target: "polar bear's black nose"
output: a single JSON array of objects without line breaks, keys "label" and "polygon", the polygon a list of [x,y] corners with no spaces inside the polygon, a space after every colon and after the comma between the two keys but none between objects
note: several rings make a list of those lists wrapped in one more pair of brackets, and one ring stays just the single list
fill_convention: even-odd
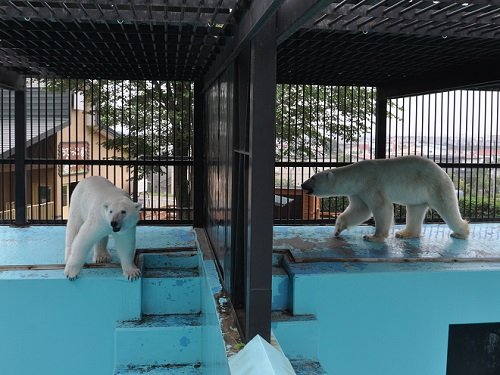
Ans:
[{"label": "polar bear's black nose", "polygon": [[314,191],[313,190],[312,186],[309,180],[306,180],[301,186],[304,191],[308,194],[310,194]]},{"label": "polar bear's black nose", "polygon": [[116,221],[111,221],[110,224],[112,227],[113,232],[119,232],[121,228],[119,225],[120,224]]}]

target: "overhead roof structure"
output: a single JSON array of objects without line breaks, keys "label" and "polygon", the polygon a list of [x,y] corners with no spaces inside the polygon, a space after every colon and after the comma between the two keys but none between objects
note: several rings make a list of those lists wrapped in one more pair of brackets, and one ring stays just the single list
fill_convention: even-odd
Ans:
[{"label": "overhead roof structure", "polygon": [[406,93],[395,88],[406,86],[406,91],[425,89],[423,81],[430,82],[430,87],[457,87],[481,84],[493,84],[500,79],[495,65],[500,56],[500,0],[461,1],[445,0],[344,0],[340,1],[302,0],[116,0],[112,1],[70,0],[28,1],[14,0],[0,3],[0,68],[28,75],[49,75],[78,78],[196,80],[217,69],[217,65],[231,57],[232,51],[238,48],[267,17],[278,17],[278,81],[293,83],[350,84],[386,87],[390,94]]}]

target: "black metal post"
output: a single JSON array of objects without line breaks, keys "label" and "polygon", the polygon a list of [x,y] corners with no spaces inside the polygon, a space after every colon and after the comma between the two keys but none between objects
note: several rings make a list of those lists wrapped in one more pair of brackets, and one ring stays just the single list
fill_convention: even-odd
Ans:
[{"label": "black metal post", "polygon": [[234,110],[233,115],[233,158],[231,219],[232,227],[231,233],[230,262],[225,262],[225,287],[231,296],[233,306],[237,309],[245,307],[245,285],[246,281],[245,260],[248,219],[247,215],[248,203],[248,167],[250,154],[248,150],[248,142],[250,78],[250,45],[241,50],[236,61],[235,78]]},{"label": "black metal post", "polygon": [[193,226],[199,228],[205,227],[205,208],[204,203],[206,194],[205,193],[204,155],[204,144],[205,140],[204,133],[204,97],[202,83],[196,82],[194,86],[194,131],[193,150],[194,154],[193,189]]},{"label": "black metal post", "polygon": [[273,211],[274,201],[275,118],[276,100],[276,39],[275,18],[271,17],[254,38],[251,44],[251,58],[249,130],[249,149],[250,153],[249,166],[248,229],[246,264],[246,336],[247,341],[251,339],[258,334],[269,341],[271,328],[272,276]]},{"label": "black metal post", "polygon": [[385,159],[387,155],[386,156],[387,134],[387,105],[388,101],[386,97],[381,89],[377,88],[376,93],[376,107],[375,109],[376,113],[375,136],[375,158],[380,159]]},{"label": "black metal post", "polygon": [[23,226],[27,225],[26,214],[26,130],[26,93],[25,89],[26,88],[15,90],[15,211],[15,226]]}]

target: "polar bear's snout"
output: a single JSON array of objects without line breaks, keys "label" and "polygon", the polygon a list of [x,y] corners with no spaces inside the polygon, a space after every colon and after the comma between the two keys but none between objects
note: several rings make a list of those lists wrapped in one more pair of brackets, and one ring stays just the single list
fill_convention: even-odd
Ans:
[{"label": "polar bear's snout", "polygon": [[314,190],[313,188],[313,184],[311,180],[312,179],[308,179],[301,185],[302,189],[307,193],[307,195],[313,194]]},{"label": "polar bear's snout", "polygon": [[118,222],[116,221],[111,221],[110,225],[111,225],[113,232],[119,232],[121,228]]}]

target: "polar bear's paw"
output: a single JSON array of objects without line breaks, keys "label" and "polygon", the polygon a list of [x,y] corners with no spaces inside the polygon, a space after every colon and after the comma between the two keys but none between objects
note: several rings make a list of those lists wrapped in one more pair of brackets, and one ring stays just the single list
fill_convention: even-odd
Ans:
[{"label": "polar bear's paw", "polygon": [[468,234],[466,235],[455,232],[453,232],[449,235],[453,238],[464,240],[466,240],[468,238]]},{"label": "polar bear's paw", "polygon": [[97,263],[110,263],[112,259],[111,255],[107,250],[106,252],[102,252],[95,255],[94,258],[94,262]]},{"label": "polar bear's paw", "polygon": [[374,242],[382,243],[385,242],[385,237],[381,237],[372,235],[364,235],[363,238],[365,241]]},{"label": "polar bear's paw", "polygon": [[81,269],[81,267],[71,265],[67,264],[65,267],[64,272],[64,274],[68,280],[72,281],[76,279],[78,276]]},{"label": "polar bear's paw", "polygon": [[337,237],[339,237],[342,231],[343,232],[346,228],[347,230],[347,226],[342,223],[336,223],[335,228],[334,236]]},{"label": "polar bear's paw", "polygon": [[398,238],[418,238],[420,237],[420,233],[416,233],[405,229],[395,233],[395,237]]},{"label": "polar bear's paw", "polygon": [[141,276],[141,270],[136,267],[132,268],[127,268],[123,270],[123,274],[129,279],[127,280],[133,281],[137,279]]}]

